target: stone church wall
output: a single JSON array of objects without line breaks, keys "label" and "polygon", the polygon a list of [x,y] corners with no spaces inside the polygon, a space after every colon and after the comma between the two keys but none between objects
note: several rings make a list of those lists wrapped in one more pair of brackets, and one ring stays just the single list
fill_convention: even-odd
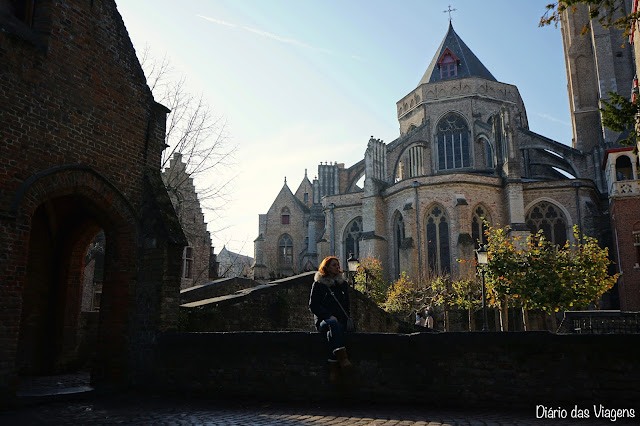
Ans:
[{"label": "stone church wall", "polygon": [[[266,215],[264,240],[262,243],[262,259],[267,268],[267,277],[276,278],[276,277],[293,275],[300,272],[300,254],[305,247],[304,243],[306,235],[306,228],[307,214],[296,201],[293,195],[287,188],[288,194],[281,192],[274,202]],[[280,264],[279,240],[285,233],[292,237],[293,245],[293,261],[291,265]],[[285,206],[289,211],[289,224],[283,224],[281,219],[282,211]]]}]

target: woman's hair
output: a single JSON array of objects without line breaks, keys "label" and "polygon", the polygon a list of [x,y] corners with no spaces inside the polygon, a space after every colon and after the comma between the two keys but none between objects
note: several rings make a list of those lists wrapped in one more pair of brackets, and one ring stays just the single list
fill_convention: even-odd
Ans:
[{"label": "woman's hair", "polygon": [[326,268],[331,260],[335,259],[338,263],[339,266],[339,259],[335,256],[329,256],[324,258],[320,265],[318,269],[321,275],[325,276],[327,275]]}]

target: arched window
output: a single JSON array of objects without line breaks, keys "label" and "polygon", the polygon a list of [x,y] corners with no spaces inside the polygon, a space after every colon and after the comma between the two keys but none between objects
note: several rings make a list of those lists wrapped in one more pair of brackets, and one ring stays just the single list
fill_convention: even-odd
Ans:
[{"label": "arched window", "polygon": [[486,139],[483,138],[485,150],[485,157],[486,167],[489,168],[494,168],[495,166],[494,156],[493,149],[490,142]]},{"label": "arched window", "polygon": [[559,208],[551,203],[543,201],[535,205],[528,213],[526,217],[526,223],[531,233],[536,233],[540,230],[542,230],[546,238],[555,244],[564,245],[567,240],[567,221],[562,212]]},{"label": "arched window", "polygon": [[453,113],[449,113],[437,124],[437,130],[438,169],[443,170],[456,169],[470,167],[470,154],[469,131],[465,121],[460,115]]},{"label": "arched window", "polygon": [[402,214],[398,212],[395,217],[393,226],[394,232],[394,243],[395,248],[394,255],[395,272],[396,276],[399,276],[401,272],[400,267],[400,249],[405,238],[405,230],[403,218]]},{"label": "arched window", "polygon": [[290,212],[288,208],[286,207],[284,207],[281,212],[281,224],[285,225],[289,225],[290,223]]},{"label": "arched window", "polygon": [[362,217],[358,217],[351,221],[345,230],[344,241],[344,247],[345,249],[344,254],[347,258],[352,252],[359,259],[359,243],[362,237]]},{"label": "arched window", "polygon": [[625,155],[620,155],[616,160],[616,180],[619,181],[625,180],[629,180],[633,179],[633,173],[631,161],[629,157]]},{"label": "arched window", "polygon": [[487,238],[484,232],[487,230],[487,226],[484,221],[491,223],[491,219],[488,213],[484,207],[479,206],[473,211],[472,224],[472,238],[474,242],[476,249],[479,248],[479,244],[487,244]]},{"label": "arched window", "polygon": [[293,265],[293,245],[292,238],[288,234],[284,234],[279,241],[279,263],[282,265]]},{"label": "arched window", "polygon": [[446,214],[442,208],[438,206],[433,206],[426,215],[426,239],[428,267],[434,272],[441,275],[446,274],[450,272],[450,249],[449,226],[448,220]]}]

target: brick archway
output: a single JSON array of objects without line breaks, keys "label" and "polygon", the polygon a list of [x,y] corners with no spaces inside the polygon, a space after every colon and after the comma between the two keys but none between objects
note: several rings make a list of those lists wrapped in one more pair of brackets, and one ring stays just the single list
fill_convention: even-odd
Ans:
[{"label": "brick archway", "polygon": [[89,243],[100,230],[104,230],[106,239],[105,270],[99,325],[95,341],[95,359],[92,365],[92,380],[106,384],[124,384],[128,375],[130,340],[130,320],[135,304],[134,293],[137,270],[137,244],[139,227],[134,208],[124,195],[104,177],[87,166],[62,166],[42,172],[27,179],[14,195],[10,211],[14,216],[13,231],[9,237],[17,256],[7,267],[15,272],[14,284],[16,297],[7,302],[12,311],[21,313],[12,317],[14,323],[9,336],[3,336],[13,343],[12,347],[18,370],[14,374],[43,374],[60,372],[77,367],[89,360],[78,358],[78,345],[82,335],[79,322],[84,258]]}]

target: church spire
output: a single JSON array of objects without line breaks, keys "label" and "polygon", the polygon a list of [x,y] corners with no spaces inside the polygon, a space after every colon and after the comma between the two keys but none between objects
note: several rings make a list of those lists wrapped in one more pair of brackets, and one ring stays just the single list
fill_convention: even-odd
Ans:
[{"label": "church spire", "polygon": [[450,19],[448,30],[430,64],[418,85],[446,80],[473,77],[479,77],[493,81],[497,81],[491,73],[482,63],[456,33]]}]

